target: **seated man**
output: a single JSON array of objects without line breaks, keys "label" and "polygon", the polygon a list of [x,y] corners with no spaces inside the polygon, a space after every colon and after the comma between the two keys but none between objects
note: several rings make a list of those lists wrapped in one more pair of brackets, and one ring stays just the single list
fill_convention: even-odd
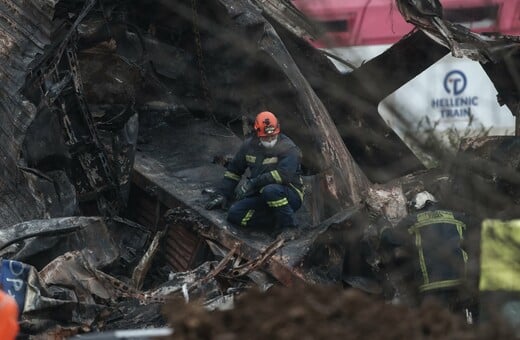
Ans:
[{"label": "seated man", "polygon": [[[246,139],[238,152],[229,164],[217,192],[216,196],[206,205],[207,210],[224,206],[234,198],[235,202],[229,208],[227,217],[230,222],[243,227],[261,227],[266,228],[275,226],[279,229],[295,228],[296,224],[294,218],[294,212],[301,207],[303,196],[303,180],[301,176],[301,150],[285,135],[280,133],[280,124],[273,113],[265,111],[257,115],[254,125],[255,135]],[[250,171],[250,177],[246,179],[237,187],[248,167]]]}]

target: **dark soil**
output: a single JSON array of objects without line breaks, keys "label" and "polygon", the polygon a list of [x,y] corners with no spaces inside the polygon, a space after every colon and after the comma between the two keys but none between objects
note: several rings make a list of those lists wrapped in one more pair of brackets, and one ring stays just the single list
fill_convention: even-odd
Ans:
[{"label": "dark soil", "polygon": [[510,339],[514,337],[498,324],[477,327],[467,325],[461,317],[451,313],[432,300],[425,301],[420,308],[416,309],[385,303],[354,289],[345,290],[338,288],[319,286],[296,288],[273,287],[265,293],[249,291],[237,297],[234,310],[208,312],[196,303],[185,304],[181,301],[171,303],[164,308],[166,316],[174,330],[173,339],[213,339],[224,340],[247,339],[496,339]]}]

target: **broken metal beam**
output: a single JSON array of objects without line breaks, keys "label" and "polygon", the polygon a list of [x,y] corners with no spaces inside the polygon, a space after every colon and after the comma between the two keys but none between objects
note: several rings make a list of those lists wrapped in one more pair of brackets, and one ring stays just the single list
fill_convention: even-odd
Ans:
[{"label": "broken metal beam", "polygon": [[63,218],[54,218],[42,220],[34,220],[22,222],[6,228],[0,229],[0,250],[1,250],[12,244],[29,238],[41,236],[50,236],[70,233],[84,228],[101,221],[101,217],[65,217]]}]

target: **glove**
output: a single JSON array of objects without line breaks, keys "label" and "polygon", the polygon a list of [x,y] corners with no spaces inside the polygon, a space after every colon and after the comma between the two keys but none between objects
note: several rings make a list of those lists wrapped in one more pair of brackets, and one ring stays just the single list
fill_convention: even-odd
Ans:
[{"label": "glove", "polygon": [[236,201],[237,200],[241,200],[243,199],[254,192],[256,182],[251,179],[249,179],[245,181],[236,189],[235,194]]},{"label": "glove", "polygon": [[219,194],[217,194],[206,204],[205,208],[208,210],[210,210],[218,208],[226,209],[227,205],[227,200],[223,195]]}]

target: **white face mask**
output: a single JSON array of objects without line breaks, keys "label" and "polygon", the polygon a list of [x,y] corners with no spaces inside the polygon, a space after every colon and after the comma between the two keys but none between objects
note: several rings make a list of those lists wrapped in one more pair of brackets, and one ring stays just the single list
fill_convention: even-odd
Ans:
[{"label": "white face mask", "polygon": [[273,148],[277,142],[278,138],[277,136],[276,138],[271,141],[260,141],[263,147],[264,146],[266,148]]}]

